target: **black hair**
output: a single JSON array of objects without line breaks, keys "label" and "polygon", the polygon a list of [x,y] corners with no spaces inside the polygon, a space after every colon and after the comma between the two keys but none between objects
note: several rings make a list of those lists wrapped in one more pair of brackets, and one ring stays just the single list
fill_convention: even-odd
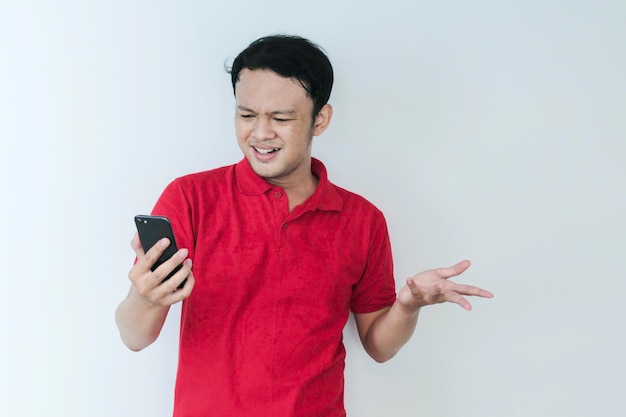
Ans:
[{"label": "black hair", "polygon": [[234,93],[236,84],[239,80],[240,73],[243,69],[256,70],[270,70],[283,77],[297,80],[303,87],[313,102],[313,117],[315,117],[321,109],[328,101],[331,93],[333,81],[333,71],[332,66],[328,58],[321,48],[307,39],[298,36],[286,35],[274,35],[263,37],[253,42],[236,57],[229,71],[231,78]]}]

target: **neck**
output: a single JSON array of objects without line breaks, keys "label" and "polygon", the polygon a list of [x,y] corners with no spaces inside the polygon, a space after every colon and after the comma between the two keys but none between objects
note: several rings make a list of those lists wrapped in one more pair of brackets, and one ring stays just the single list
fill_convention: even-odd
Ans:
[{"label": "neck", "polygon": [[289,210],[290,212],[309,198],[315,191],[319,182],[318,178],[312,175],[311,176],[312,181],[311,181],[305,186],[290,189],[285,189],[289,202]]},{"label": "neck", "polygon": [[289,210],[290,212],[309,198],[315,191],[320,180],[309,171],[309,175],[308,176],[297,181],[287,181],[273,180],[267,181],[272,184],[281,187],[285,192],[288,198],[289,204]]}]

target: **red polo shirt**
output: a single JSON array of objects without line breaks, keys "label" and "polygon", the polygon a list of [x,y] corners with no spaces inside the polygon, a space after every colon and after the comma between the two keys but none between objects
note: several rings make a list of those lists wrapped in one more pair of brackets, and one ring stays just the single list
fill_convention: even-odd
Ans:
[{"label": "red polo shirt", "polygon": [[309,199],[289,213],[287,196],[280,187],[272,186],[254,173],[244,158],[239,164],[177,178],[167,187],[152,212],[171,218],[179,248],[189,248],[196,284],[191,296],[183,302],[174,411],[174,417],[241,417],[345,416],[343,401],[343,378],[345,351],[342,341],[342,332],[351,310],[356,313],[374,312],[392,304],[396,299],[390,243],[383,214],[362,197],[331,184],[323,164],[314,158],[311,171],[319,178],[318,188]]}]

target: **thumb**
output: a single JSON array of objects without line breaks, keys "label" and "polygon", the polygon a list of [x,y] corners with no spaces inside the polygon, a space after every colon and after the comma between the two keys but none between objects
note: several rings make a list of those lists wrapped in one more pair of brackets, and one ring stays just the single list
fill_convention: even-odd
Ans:
[{"label": "thumb", "polygon": [[419,294],[421,291],[419,287],[413,278],[408,278],[406,281],[408,287],[413,294]]},{"label": "thumb", "polygon": [[456,263],[454,266],[445,268],[437,268],[436,272],[438,276],[445,279],[460,275],[464,272],[471,266],[471,262],[468,260],[463,260],[463,261]]}]

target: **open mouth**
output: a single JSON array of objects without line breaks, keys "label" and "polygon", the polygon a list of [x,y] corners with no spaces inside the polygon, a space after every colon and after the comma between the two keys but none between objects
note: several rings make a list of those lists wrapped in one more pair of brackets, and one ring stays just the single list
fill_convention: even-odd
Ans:
[{"label": "open mouth", "polygon": [[252,148],[257,152],[261,154],[269,154],[274,153],[280,150],[280,148],[273,148],[265,149],[254,147]]}]

